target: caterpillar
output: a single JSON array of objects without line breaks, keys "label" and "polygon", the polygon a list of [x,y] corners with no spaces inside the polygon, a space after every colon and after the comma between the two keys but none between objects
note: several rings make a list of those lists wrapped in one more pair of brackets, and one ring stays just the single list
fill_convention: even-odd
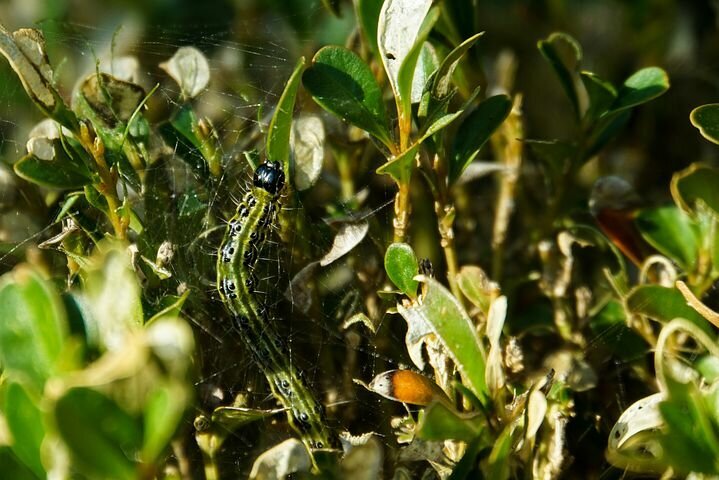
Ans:
[{"label": "caterpillar", "polygon": [[276,221],[280,204],[280,195],[285,184],[285,175],[279,162],[268,161],[255,168],[251,187],[237,207],[236,213],[228,223],[218,254],[217,267],[217,288],[224,304],[231,317],[232,327],[239,335],[265,376],[274,396],[287,411],[289,423],[298,434],[311,455],[314,449],[333,448],[335,444],[324,423],[322,408],[289,358],[284,343],[275,328],[275,321],[265,300],[257,294],[257,279],[254,272],[270,230]]}]

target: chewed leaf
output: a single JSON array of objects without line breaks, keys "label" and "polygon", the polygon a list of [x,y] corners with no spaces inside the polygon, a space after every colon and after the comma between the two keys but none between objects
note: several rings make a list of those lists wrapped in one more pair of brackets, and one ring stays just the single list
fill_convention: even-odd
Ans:
[{"label": "chewed leaf", "polygon": [[[391,85],[396,97],[401,97],[403,93],[399,77],[401,67],[410,52],[417,41],[421,26],[432,4],[432,0],[385,0],[380,14],[377,33],[377,39],[381,57]],[[421,75],[415,75],[411,82],[411,100],[414,104],[420,99],[424,82]],[[416,68],[415,72],[421,72],[423,68]]]},{"label": "chewed leaf", "polygon": [[427,325],[437,337],[453,360],[464,379],[465,383],[480,400],[486,399],[488,391],[485,379],[485,373],[486,355],[473,323],[457,299],[444,287],[436,280],[430,277],[420,276],[418,278],[426,285],[426,291],[421,302],[415,302],[409,307],[397,304],[398,311],[405,319],[409,325],[416,323]]},{"label": "chewed leaf", "polygon": [[300,191],[310,188],[318,179],[322,170],[324,157],[325,137],[325,130],[321,118],[317,115],[304,115],[295,120],[292,127],[291,144],[294,161],[294,186]]},{"label": "chewed leaf", "polygon": [[255,461],[249,476],[250,479],[261,479],[266,480],[286,478],[289,475],[300,472],[309,472],[312,463],[309,454],[303,444],[297,439],[291,438],[277,445],[262,453]]},{"label": "chewed leaf", "polygon": [[637,401],[624,411],[610,432],[608,441],[607,458],[612,465],[634,471],[656,470],[661,450],[659,443],[659,429],[664,424],[659,408],[659,404],[664,398],[664,394],[656,393]]},{"label": "chewed leaf", "polygon": [[366,220],[358,223],[349,223],[343,224],[334,239],[331,250],[320,260],[320,265],[325,266],[335,261],[350,251],[362,241],[367,234],[369,226]]},{"label": "chewed leaf", "polygon": [[179,48],[169,60],[160,64],[160,68],[164,70],[179,86],[184,97],[189,98],[194,98],[204,90],[209,83],[210,75],[209,64],[204,54],[196,48],[191,46],[187,46]]}]

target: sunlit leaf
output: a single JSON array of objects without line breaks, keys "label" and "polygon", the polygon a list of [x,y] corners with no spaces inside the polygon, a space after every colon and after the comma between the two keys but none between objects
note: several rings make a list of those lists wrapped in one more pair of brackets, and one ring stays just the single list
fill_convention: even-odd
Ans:
[{"label": "sunlit leaf", "polygon": [[304,73],[302,79],[304,85],[319,105],[342,119],[370,133],[389,148],[393,145],[389,124],[381,90],[370,69],[364,61],[354,53],[347,49],[335,46],[328,46],[319,50],[314,57],[311,65]]},{"label": "sunlit leaf", "polygon": [[661,392],[641,399],[630,406],[623,412],[610,432],[608,441],[607,458],[612,465],[632,471],[661,471],[659,440],[658,432],[663,423],[659,409],[659,404],[665,396]]},{"label": "sunlit leaf", "polygon": [[167,448],[172,437],[179,426],[188,400],[188,394],[182,386],[175,383],[170,383],[163,385],[159,385],[148,397],[143,411],[144,429],[144,437],[142,449],[142,459],[147,462],[154,462],[163,451]]},{"label": "sunlit leaf", "polygon": [[343,223],[333,241],[332,249],[320,260],[320,266],[326,266],[343,256],[350,251],[363,240],[367,233],[369,226],[366,220],[358,223]]},{"label": "sunlit leaf", "polygon": [[463,377],[465,383],[481,401],[486,399],[488,391],[485,381],[485,369],[486,355],[473,323],[457,299],[444,287],[436,280],[430,277],[419,276],[420,280],[425,284],[426,291],[421,303],[417,302],[408,307],[398,304],[398,310],[408,323],[426,324],[433,331],[457,366]]},{"label": "sunlit leaf", "polygon": [[439,441],[449,439],[460,440],[470,442],[480,435],[486,426],[486,420],[479,414],[462,414],[458,413],[443,403],[434,403],[424,410],[417,427],[417,433],[418,437],[424,440],[434,440]]},{"label": "sunlit leaf", "polygon": [[641,210],[637,216],[636,223],[644,239],[661,253],[676,262],[685,270],[690,271],[696,266],[700,232],[696,224],[681,210],[675,206],[661,207]]},{"label": "sunlit leaf", "polygon": [[277,445],[262,453],[255,461],[249,476],[250,479],[274,480],[280,480],[294,473],[309,471],[311,464],[311,460],[307,451],[303,444],[297,439],[291,438]]},{"label": "sunlit leaf", "polygon": [[618,90],[617,94],[617,98],[611,107],[611,112],[616,112],[630,108],[647,102],[665,93],[669,88],[669,78],[665,71],[657,67],[649,67],[640,70],[631,75]]},{"label": "sunlit leaf", "polygon": [[388,276],[398,289],[411,298],[416,298],[418,283],[414,278],[418,272],[419,264],[415,254],[411,247],[407,244],[401,243],[393,243],[388,248],[385,254],[384,264]]},{"label": "sunlit leaf", "polygon": [[287,83],[273,114],[267,133],[266,152],[268,160],[280,162],[283,166],[285,172],[289,172],[290,143],[290,139],[292,128],[292,120],[297,92],[300,85],[305,64],[305,60],[303,56],[298,61]]}]

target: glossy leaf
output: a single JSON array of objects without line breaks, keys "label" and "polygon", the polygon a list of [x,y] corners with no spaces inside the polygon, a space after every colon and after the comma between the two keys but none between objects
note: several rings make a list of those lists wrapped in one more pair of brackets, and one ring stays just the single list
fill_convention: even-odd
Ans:
[{"label": "glossy leaf", "polygon": [[640,232],[647,242],[668,258],[673,260],[686,270],[692,270],[696,263],[700,239],[700,233],[696,224],[681,210],[675,206],[667,206],[643,210],[639,212],[636,221]]},{"label": "glossy leaf", "polygon": [[458,413],[443,403],[434,403],[425,409],[421,417],[417,426],[417,435],[421,440],[436,441],[441,441],[449,439],[471,442],[479,436],[486,427],[484,417],[478,414],[471,415]]},{"label": "glossy leaf", "polygon": [[403,243],[393,243],[388,248],[385,255],[384,264],[388,276],[398,289],[411,298],[416,298],[418,283],[414,278],[418,272],[419,264],[415,254],[411,247],[407,244]]},{"label": "glossy leaf", "polygon": [[457,299],[435,279],[422,276],[420,278],[426,290],[421,303],[417,302],[408,307],[398,304],[398,310],[408,323],[425,324],[438,338],[464,378],[465,383],[480,400],[486,400],[488,392],[485,380],[485,369],[486,355],[473,323]]},{"label": "glossy leaf", "polygon": [[664,323],[668,322],[676,318],[683,318],[693,323],[701,328],[706,332],[711,332],[711,326],[703,317],[687,304],[683,296],[677,289],[655,285],[640,285],[631,290],[626,299],[626,303],[627,307],[632,313],[641,314]]},{"label": "glossy leaf", "polygon": [[462,133],[456,137],[449,166],[449,176],[450,182],[455,181],[469,164],[473,161],[482,147],[511,111],[512,105],[511,99],[505,95],[496,95],[481,102],[478,106],[462,123],[459,129]]},{"label": "glossy leaf", "polygon": [[[12,450],[21,461],[40,478],[45,478],[45,472],[41,460],[41,445],[45,435],[45,429],[43,423],[43,414],[38,405],[39,397],[33,398],[27,390],[19,383],[11,381],[3,385],[3,403],[2,412],[9,431],[12,436]],[[5,471],[1,467],[0,471]]]},{"label": "glossy leaf", "polygon": [[690,120],[693,125],[698,128],[702,136],[713,143],[719,144],[719,104],[708,104],[695,108],[690,115]]},{"label": "glossy leaf", "polygon": [[58,399],[53,410],[54,419],[58,432],[79,467],[91,477],[117,479],[135,479],[137,466],[134,460],[140,451],[142,440],[142,431],[137,421],[112,400],[99,392],[86,388],[73,388]]},{"label": "glossy leaf", "polygon": [[647,102],[661,95],[667,91],[669,87],[669,78],[665,71],[657,67],[649,67],[640,70],[631,75],[620,88],[617,93],[617,98],[611,108],[611,112],[616,112],[630,108]]},{"label": "glossy leaf", "polygon": [[298,61],[288,81],[277,105],[269,126],[267,134],[266,152],[268,160],[273,161],[277,161],[281,163],[286,173],[290,172],[289,166],[290,150],[290,137],[292,129],[292,120],[297,92],[300,85],[305,64],[305,60],[303,56]]},{"label": "glossy leaf", "polygon": [[353,52],[342,47],[328,46],[319,50],[313,59],[312,64],[305,72],[302,78],[303,84],[319,105],[344,120],[368,132],[389,148],[393,148],[389,124],[381,90],[367,64]]},{"label": "glossy leaf", "polygon": [[537,45],[541,53],[550,64],[557,75],[564,90],[571,103],[578,119],[580,113],[579,100],[575,85],[576,72],[582,57],[582,49],[578,42],[568,34],[560,32],[554,32],[546,39],[540,40]]},{"label": "glossy leaf", "polygon": [[46,379],[58,371],[57,363],[65,341],[66,327],[65,313],[60,299],[54,288],[37,273],[27,268],[20,267],[4,275],[0,281],[0,358],[5,377],[26,380],[38,391],[41,391]]}]

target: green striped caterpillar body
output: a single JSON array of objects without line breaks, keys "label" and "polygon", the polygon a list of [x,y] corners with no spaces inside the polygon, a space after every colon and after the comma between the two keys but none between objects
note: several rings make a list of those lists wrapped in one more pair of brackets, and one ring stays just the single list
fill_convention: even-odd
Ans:
[{"label": "green striped caterpillar body", "polygon": [[264,300],[256,294],[257,282],[254,271],[271,227],[275,223],[279,208],[279,198],[285,182],[284,173],[279,162],[265,162],[255,169],[252,187],[237,207],[236,214],[229,222],[218,253],[217,270],[217,288],[224,304],[231,315],[233,327],[239,334],[267,379],[273,394],[287,411],[290,424],[297,431],[308,450],[327,448],[335,446],[322,420],[322,409],[290,360],[287,350],[275,329],[274,320]]}]

